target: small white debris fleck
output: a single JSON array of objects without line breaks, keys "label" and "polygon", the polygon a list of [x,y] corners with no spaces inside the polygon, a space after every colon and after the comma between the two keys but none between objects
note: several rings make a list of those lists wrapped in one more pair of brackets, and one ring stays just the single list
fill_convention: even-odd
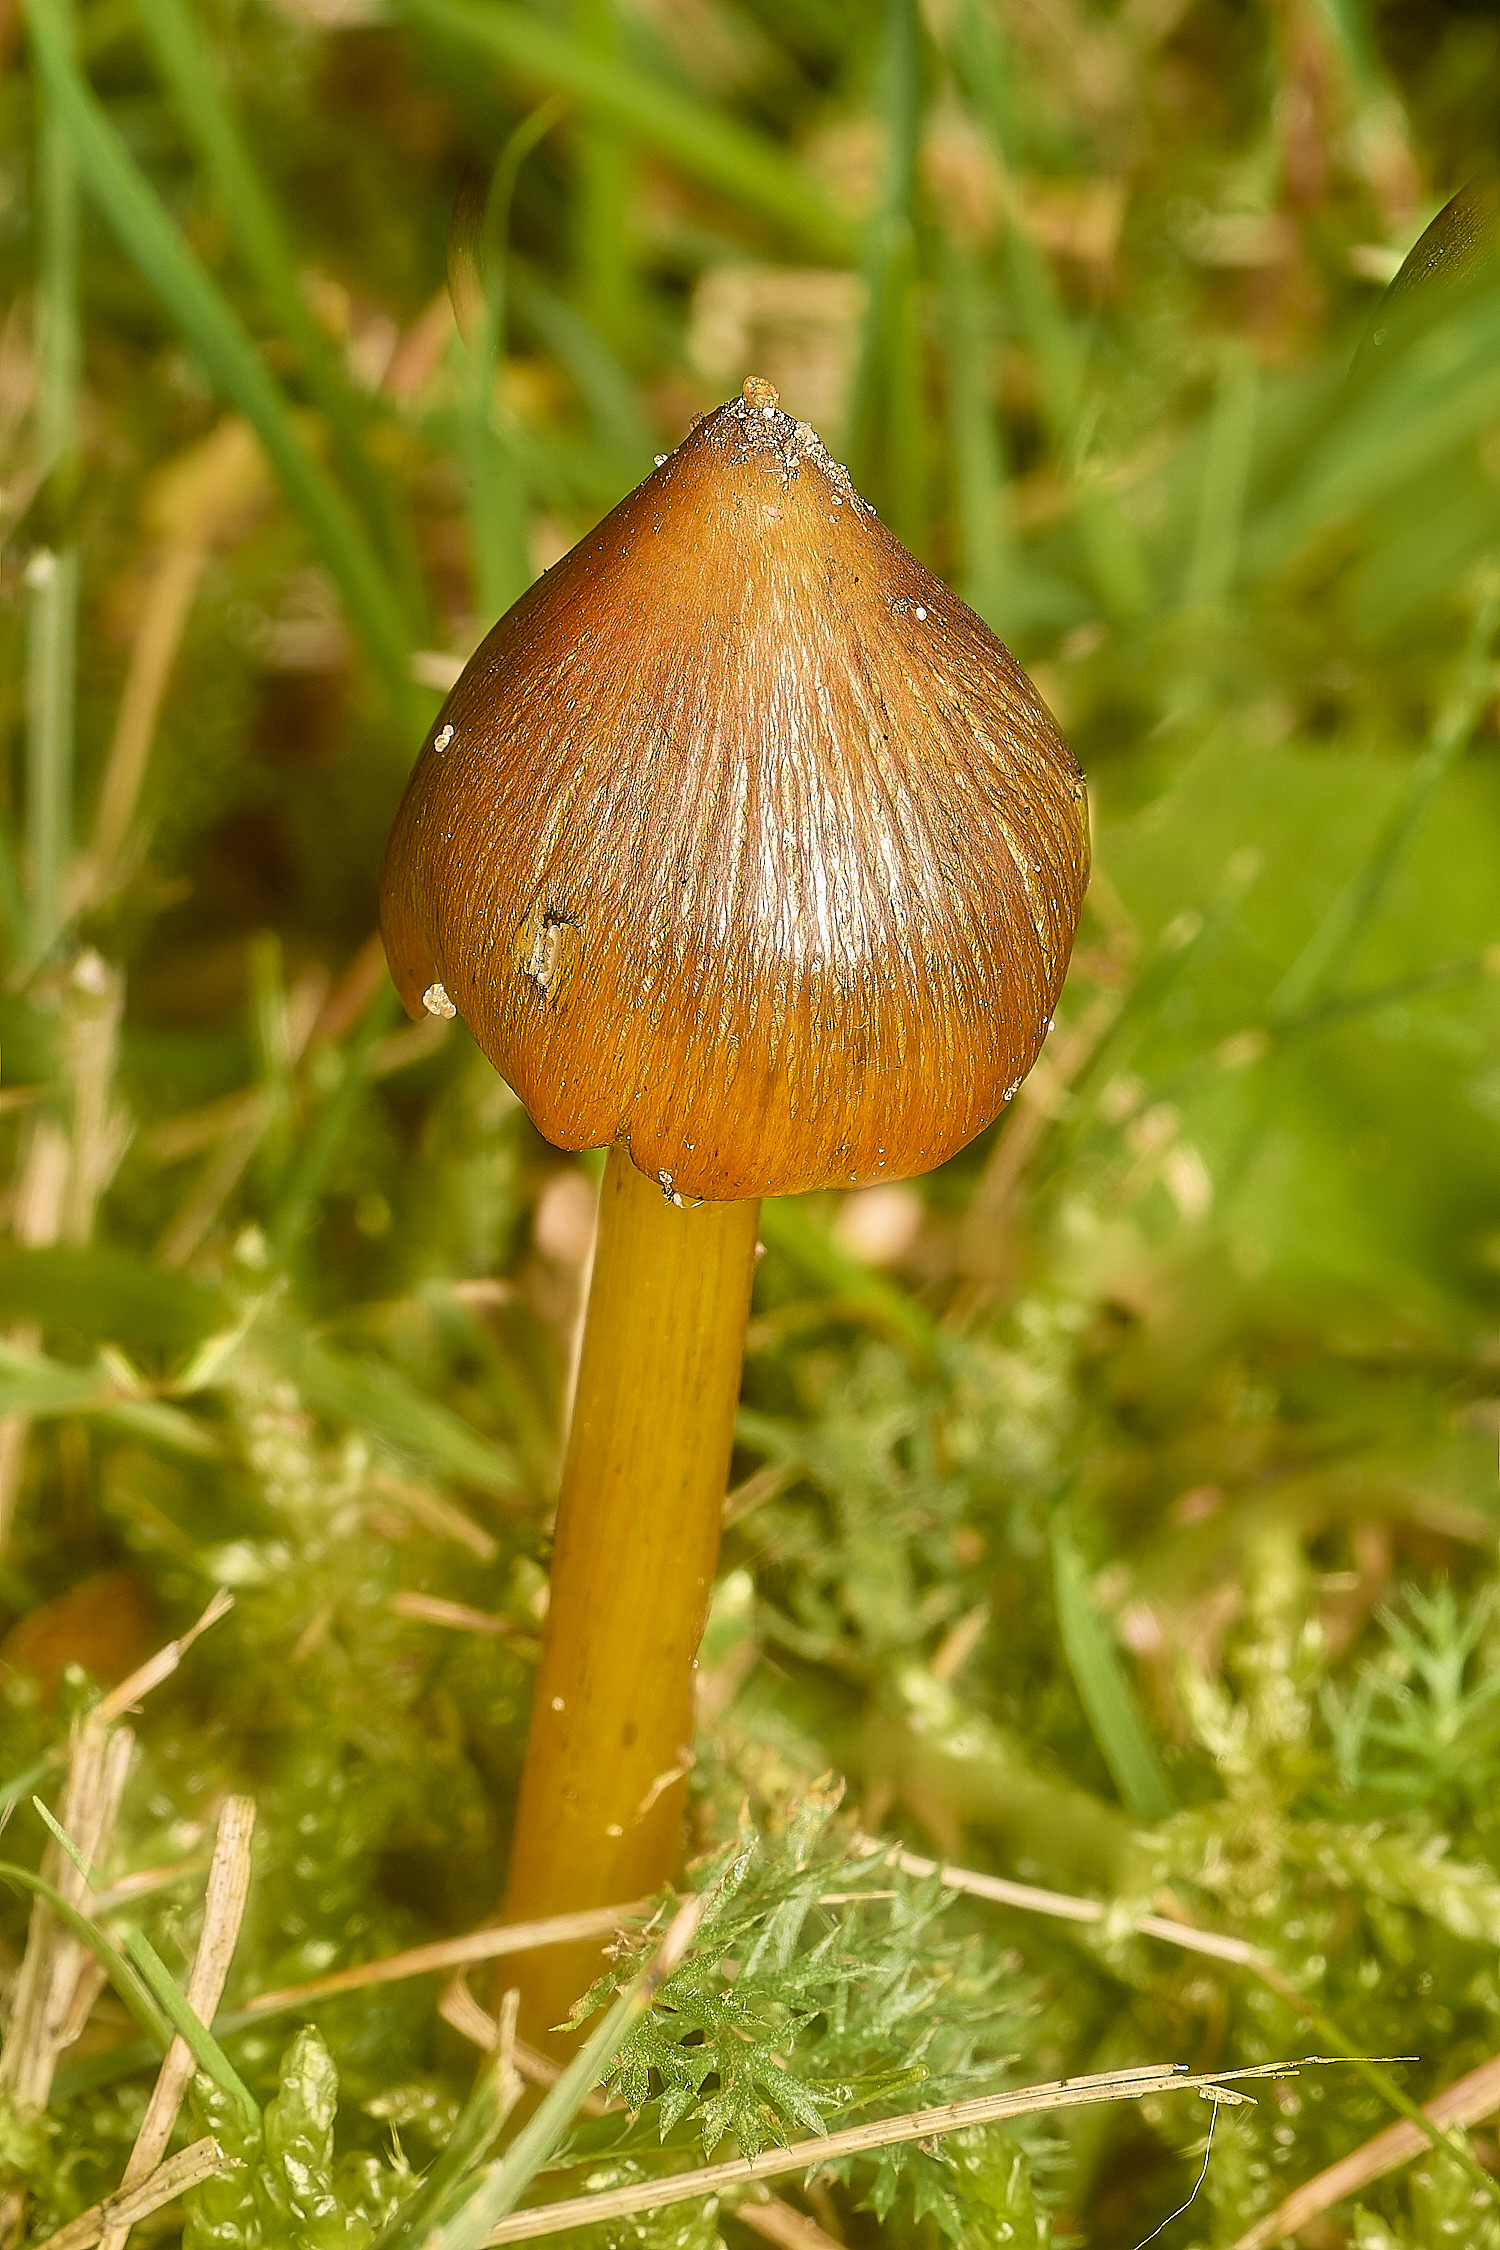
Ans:
[{"label": "small white debris fleck", "polygon": [[607,1825],[605,1832],[610,1838],[620,1838],[623,1834],[623,1827],[617,1823],[612,1823]]},{"label": "small white debris fleck", "polygon": [[110,988],[110,972],[103,958],[96,950],[89,948],[79,956],[72,969],[72,981],[78,990],[92,997],[103,997]]},{"label": "small white debris fleck", "polygon": [[443,754],[455,738],[456,730],[451,723],[445,725],[435,738],[433,747],[436,754]]},{"label": "small white debris fleck", "polygon": [[555,1712],[562,1712],[565,1708],[565,1699],[559,1696],[556,1696],[551,1699],[551,1709]]},{"label": "small white debris fleck", "polygon": [[765,405],[761,410],[764,417],[769,420],[774,419],[778,409],[773,405]]},{"label": "small white debris fleck", "polygon": [[655,465],[659,467],[665,463],[668,457],[665,453],[654,455]]},{"label": "small white debris fleck", "polygon": [[927,611],[925,607],[918,605],[915,610],[915,615],[919,621],[925,621],[927,615]]},{"label": "small white debris fleck", "polygon": [[446,1020],[456,1017],[457,1009],[441,982],[435,982],[423,993],[423,1004],[429,1015]]}]

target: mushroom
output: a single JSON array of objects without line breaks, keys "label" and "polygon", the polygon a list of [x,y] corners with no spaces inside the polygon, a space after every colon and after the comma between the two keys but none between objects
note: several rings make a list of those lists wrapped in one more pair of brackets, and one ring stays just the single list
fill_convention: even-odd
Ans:
[{"label": "mushroom", "polygon": [[[1001,1112],[1038,1054],[1065,974],[1089,869],[1082,776],[1029,681],[989,628],[892,538],[808,425],[783,413],[771,384],[753,377],[499,620],[451,693],[417,761],[385,855],[381,916],[393,978],[410,1014],[457,1012],[547,1139],[561,1148],[609,1147],[585,1336],[559,1497],[551,1582],[505,1905],[511,1919],[620,1902],[656,1888],[675,1873],[692,1740],[692,1672],[715,1570],[762,1197],[904,1179],[944,1162]],[[532,2036],[564,2014],[598,1959],[587,1947],[532,1955],[521,1990]]]}]

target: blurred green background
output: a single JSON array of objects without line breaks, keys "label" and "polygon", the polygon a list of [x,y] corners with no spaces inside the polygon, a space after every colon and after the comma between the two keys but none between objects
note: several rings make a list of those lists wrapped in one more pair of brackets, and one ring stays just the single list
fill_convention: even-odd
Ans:
[{"label": "blurred green background", "polygon": [[[1098,865],[1057,1029],[1006,1121],[926,1181],[767,1206],[723,1573],[704,1659],[696,1842],[705,1848],[837,1770],[864,1827],[972,1865],[1120,1904],[1103,1927],[963,1908],[958,1923],[1032,1995],[1002,2044],[1023,2079],[1156,2060],[1220,2069],[1346,2042],[1421,2100],[1499,2049],[1500,1536],[1500,288],[1486,278],[1376,313],[1406,251],[1500,143],[1500,18],[1480,0],[85,0],[0,3],[0,924],[0,1725],[13,1857],[35,1865],[44,1835],[26,1800],[75,1712],[229,1585],[237,1605],[149,1707],[114,1851],[120,1870],[191,1865],[218,1792],[249,1787],[262,1809],[241,1995],[481,1921],[497,1898],[545,1577],[548,1505],[588,1252],[593,1168],[548,1148],[457,1025],[401,1021],[374,934],[381,845],[423,728],[491,620],[752,371],[819,429],[894,530],[990,622],[1031,671],[1089,775]],[[1078,2115],[1012,2157],[873,2212],[857,2172],[818,2211],[849,2242],[1137,2242],[1193,2187],[1205,2128],[1182,2102]],[[440,2147],[471,2066],[425,1984],[317,2012],[342,2076],[341,2157]],[[1231,2245],[1294,2185],[1392,2120],[1382,2089],[1330,2071],[1220,2120],[1203,2190],[1161,2242]],[[50,2136],[0,2099],[0,2156],[37,2241],[116,2181],[145,2098],[105,2002],[54,2080]],[[1461,2163],[1433,2155],[1307,2222],[1309,2250],[1500,2241]],[[1184,1917],[1265,1947],[1282,1985],[1130,1934],[1139,1913]],[[485,277],[469,345],[457,335],[445,275],[456,197]],[[195,1890],[164,1885],[153,1926],[169,1960],[192,1951]],[[254,2032],[233,2050],[251,2083],[274,2085],[281,2038]],[[25,1937],[19,1897],[0,1920],[11,1967]]]}]

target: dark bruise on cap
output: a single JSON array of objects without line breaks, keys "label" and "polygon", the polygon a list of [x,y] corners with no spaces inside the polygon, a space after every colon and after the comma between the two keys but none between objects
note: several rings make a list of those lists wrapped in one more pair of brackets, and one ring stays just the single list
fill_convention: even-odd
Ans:
[{"label": "dark bruise on cap", "polygon": [[381,915],[393,975],[409,1013],[457,1011],[550,1142],[579,1149],[627,1138],[635,1164],[682,1196],[726,1199],[898,1179],[938,1165],[996,1116],[1036,1058],[1065,974],[1089,869],[1082,775],[1026,677],[990,629],[888,533],[807,424],[782,413],[771,385],[752,377],[499,621],[463,673],[422,750],[388,842]]}]

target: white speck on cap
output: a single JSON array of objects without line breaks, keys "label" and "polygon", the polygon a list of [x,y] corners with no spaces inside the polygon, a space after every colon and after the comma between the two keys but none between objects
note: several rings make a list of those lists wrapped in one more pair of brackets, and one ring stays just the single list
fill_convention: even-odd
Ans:
[{"label": "white speck on cap", "polygon": [[458,1010],[441,982],[435,982],[423,993],[423,1005],[430,1015],[446,1020],[455,1018]]},{"label": "white speck on cap", "polygon": [[435,738],[433,747],[436,754],[441,755],[450,746],[456,735],[456,728],[451,723],[445,725]]}]

